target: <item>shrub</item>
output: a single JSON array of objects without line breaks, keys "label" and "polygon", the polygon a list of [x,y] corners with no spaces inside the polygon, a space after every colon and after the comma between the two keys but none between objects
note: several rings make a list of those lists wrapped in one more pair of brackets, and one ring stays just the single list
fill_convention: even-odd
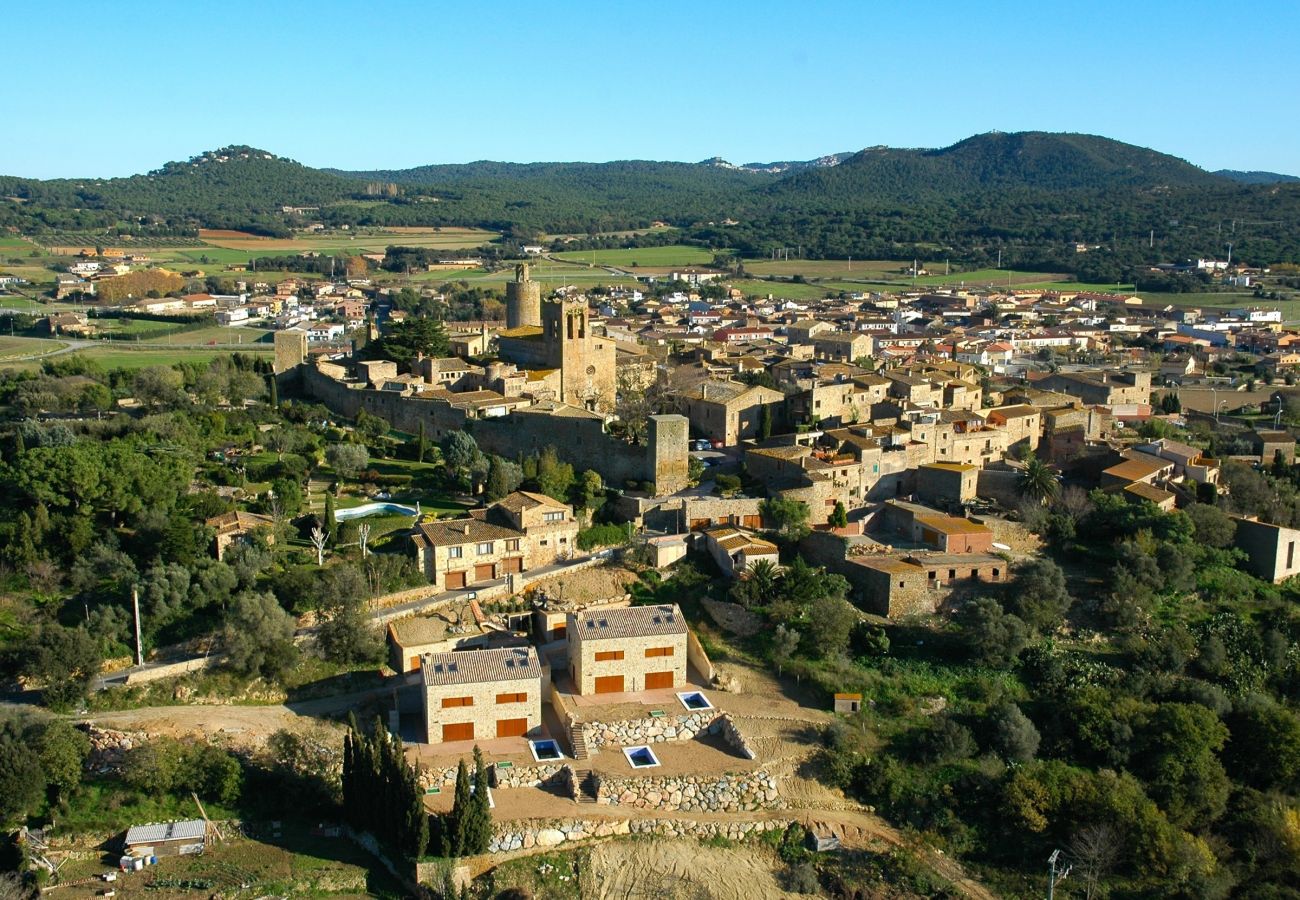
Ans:
[{"label": "shrub", "polygon": [[622,546],[630,540],[630,533],[631,529],[629,525],[594,525],[579,532],[577,536],[577,546],[584,551],[603,546]]}]

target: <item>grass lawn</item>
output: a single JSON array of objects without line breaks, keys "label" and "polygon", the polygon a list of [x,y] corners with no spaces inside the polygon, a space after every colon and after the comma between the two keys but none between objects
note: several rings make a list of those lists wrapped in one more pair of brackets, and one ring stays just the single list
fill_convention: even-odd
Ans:
[{"label": "grass lawn", "polygon": [[660,247],[578,251],[565,251],[554,254],[555,258],[599,265],[658,267],[680,265],[707,265],[713,260],[715,253],[711,250],[682,245],[669,245]]},{"label": "grass lawn", "polygon": [[[777,299],[788,299],[797,300],[823,298],[828,291],[828,287],[824,285],[750,279],[741,279],[730,282],[731,286],[749,295],[764,297],[770,294]],[[868,290],[868,286],[858,285],[853,289],[860,290]]]},{"label": "grass lawn", "polygon": [[50,339],[2,336],[0,340],[0,360],[16,357],[47,353],[65,346],[64,342]]},{"label": "grass lawn", "polygon": [[[232,350],[170,348],[146,344],[140,349],[126,349],[124,341],[122,346],[103,345],[91,347],[62,355],[68,357],[75,356],[92,360],[106,369],[136,369],[157,365],[173,365],[183,362],[209,362],[213,359],[228,354]],[[10,368],[34,369],[40,367],[41,359],[17,361]],[[270,345],[243,345],[242,352],[271,351]]]},{"label": "grass lawn", "polygon": [[49,305],[35,301],[25,296],[16,294],[9,295],[0,295],[0,308],[18,310],[30,310],[36,313],[45,314],[49,311]]}]

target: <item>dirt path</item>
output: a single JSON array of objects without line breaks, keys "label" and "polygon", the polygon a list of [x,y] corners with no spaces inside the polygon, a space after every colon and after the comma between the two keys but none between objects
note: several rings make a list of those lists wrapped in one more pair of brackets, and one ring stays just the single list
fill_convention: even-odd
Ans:
[{"label": "dirt path", "polygon": [[309,731],[321,728],[342,728],[330,721],[330,717],[361,707],[371,700],[388,695],[389,689],[382,688],[316,700],[274,705],[192,705],[162,706],[104,712],[86,716],[81,721],[91,722],[102,728],[176,737],[206,736],[239,748],[255,749],[263,745],[268,737],[278,730]]}]

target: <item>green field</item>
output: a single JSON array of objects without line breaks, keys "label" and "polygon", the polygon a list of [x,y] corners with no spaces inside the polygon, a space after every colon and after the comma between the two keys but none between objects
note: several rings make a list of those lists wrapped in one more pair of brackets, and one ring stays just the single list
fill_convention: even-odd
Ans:
[{"label": "green field", "polygon": [[[735,288],[748,295],[764,297],[770,294],[777,299],[787,299],[798,300],[823,298],[830,291],[837,290],[825,285],[751,279],[742,279],[728,282]],[[870,289],[863,285],[856,285],[851,289],[858,290]]]},{"label": "green field", "polygon": [[[573,284],[588,286],[601,285],[631,285],[636,283],[635,278],[628,276],[616,276],[602,268],[588,268],[574,265],[550,263],[543,261],[530,266],[530,276],[532,280],[552,285]],[[473,286],[500,287],[515,277],[513,267],[507,266],[492,272],[483,269],[447,270],[414,274],[410,276],[409,281],[437,284],[463,281]],[[391,280],[401,284],[407,281],[406,276],[394,275]],[[378,280],[388,280],[381,275]]]},{"label": "green field", "polygon": [[808,260],[803,259],[789,260],[745,259],[744,264],[746,272],[756,275],[770,275],[785,276],[802,275],[807,278],[836,279],[860,279],[903,278],[902,270],[910,264],[904,262],[885,260]]},{"label": "green field", "polygon": [[47,353],[67,345],[62,341],[50,339],[0,336],[0,361],[12,358]]},{"label": "green field", "polygon": [[682,265],[708,265],[714,259],[715,251],[682,245],[667,245],[669,246],[626,249],[576,251],[566,251],[553,254],[556,259],[569,260],[575,262],[599,265],[621,266],[660,267]]}]

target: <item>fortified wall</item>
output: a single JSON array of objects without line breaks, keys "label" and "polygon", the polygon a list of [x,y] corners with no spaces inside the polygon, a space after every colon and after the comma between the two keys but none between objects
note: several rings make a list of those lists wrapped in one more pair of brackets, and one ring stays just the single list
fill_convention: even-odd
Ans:
[{"label": "fortified wall", "polygon": [[332,377],[307,362],[296,367],[302,392],[339,415],[354,419],[360,410],[385,419],[394,429],[415,434],[423,423],[426,435],[436,441],[457,430],[471,434],[481,449],[512,460],[538,453],[551,445],[562,459],[572,464],[576,470],[593,469],[611,486],[619,487],[630,481],[653,483],[657,494],[674,493],[688,486],[688,419],[678,415],[651,416],[647,447],[634,446],[606,433],[602,420],[592,417],[562,417],[538,410],[521,409],[502,417],[475,419],[445,401],[406,396],[397,392],[377,390]]}]

